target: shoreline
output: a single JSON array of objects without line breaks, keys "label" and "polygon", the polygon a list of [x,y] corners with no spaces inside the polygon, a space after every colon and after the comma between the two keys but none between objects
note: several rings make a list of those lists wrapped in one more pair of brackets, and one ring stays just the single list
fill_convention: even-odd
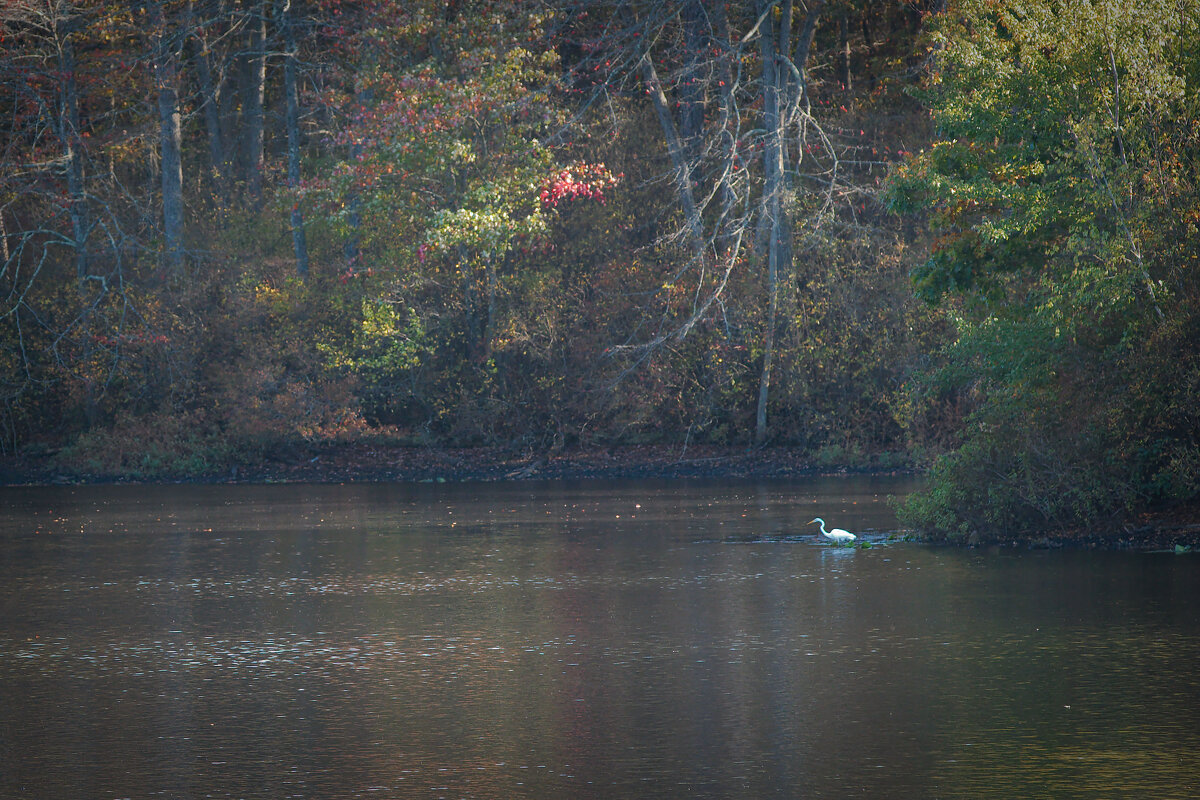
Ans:
[{"label": "shoreline", "polygon": [[[51,455],[0,459],[0,486],[11,488],[57,486],[124,485],[235,485],[377,483],[434,483],[511,482],[559,480],[780,480],[792,478],[850,476],[920,476],[921,471],[910,466],[816,464],[807,454],[792,448],[735,449],[705,445],[632,445],[518,454],[496,448],[439,448],[405,445],[355,443],[293,451],[221,474],[148,478],[75,472],[58,468]],[[1139,513],[1094,529],[1057,531],[1035,539],[949,542],[918,537],[916,541],[965,547],[1072,548],[1200,553],[1200,502]]]},{"label": "shoreline", "polygon": [[918,475],[912,467],[864,466],[814,463],[798,450],[789,448],[737,449],[710,446],[634,445],[517,454],[497,448],[451,448],[355,443],[294,451],[247,465],[239,465],[224,473],[146,477],[70,470],[58,467],[50,456],[0,459],[0,486],[92,485],[111,484],[180,484],[353,483],[362,482],[493,482],[535,480],[638,479],[766,479],[828,475]]}]

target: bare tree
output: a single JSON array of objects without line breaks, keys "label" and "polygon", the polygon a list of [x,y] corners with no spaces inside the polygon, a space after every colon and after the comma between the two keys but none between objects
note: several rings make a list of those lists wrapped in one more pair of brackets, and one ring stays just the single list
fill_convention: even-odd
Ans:
[{"label": "bare tree", "polygon": [[[89,424],[97,419],[98,403],[113,362],[93,332],[101,324],[99,309],[120,305],[125,297],[122,258],[131,241],[122,227],[121,206],[129,199],[97,150],[122,146],[118,136],[98,137],[96,99],[106,88],[107,77],[95,65],[97,15],[92,4],[70,0],[15,0],[0,7],[0,115],[5,129],[0,134],[0,339],[5,355],[0,358],[0,421],[5,439],[0,450],[16,437],[10,410],[67,376],[81,384],[82,409]],[[115,112],[107,117],[108,131],[121,124]],[[59,292],[73,278],[75,292]],[[97,138],[108,138],[110,145],[97,144]]]},{"label": "bare tree", "polygon": [[150,5],[149,9],[154,28],[154,40],[153,69],[158,111],[163,230],[166,248],[166,266],[173,271],[181,268],[184,258],[184,216],[182,162],[182,135],[179,96],[180,70],[179,60],[180,30],[169,23],[162,1]]},{"label": "bare tree", "polygon": [[[287,185],[294,192],[298,190],[300,183],[300,146],[298,80],[297,75],[297,44],[294,14],[291,0],[281,0],[280,23],[284,38],[284,78],[286,102],[287,158]],[[290,219],[297,272],[302,277],[307,277],[309,268],[303,216],[298,198],[293,197]]]},{"label": "bare tree", "polygon": [[790,45],[791,0],[785,0],[782,10],[773,0],[760,0],[760,43],[762,66],[764,184],[762,189],[765,226],[769,232],[766,257],[768,311],[763,343],[763,358],[756,414],[755,442],[762,445],[768,432],[766,416],[775,346],[779,299],[779,273],[789,270],[790,248],[785,245],[785,237],[789,237],[786,199],[784,195],[784,160],[783,131],[785,119],[782,107],[787,101],[786,87],[788,78],[781,62],[780,53],[788,53]]},{"label": "bare tree", "polygon": [[[5,162],[19,173],[35,173],[45,169],[65,176],[70,224],[69,245],[74,250],[77,279],[82,282],[88,277],[88,240],[91,224],[85,186],[85,151],[80,122],[75,39],[84,22],[81,14],[71,0],[52,0],[45,2],[14,0],[0,10],[0,28],[19,35],[29,49],[15,48],[7,56],[8,88],[16,95],[24,95],[26,103],[40,110],[24,131],[13,131],[6,148],[9,152]],[[24,140],[33,145],[30,154],[40,151],[37,143],[45,140],[47,134],[56,139],[59,158],[38,164],[16,155],[12,149]],[[38,91],[39,82],[53,87],[49,97]],[[6,265],[11,255],[5,236],[4,254]],[[39,75],[43,80],[30,83],[29,77]],[[14,114],[13,125],[22,125]]]},{"label": "bare tree", "polygon": [[[200,95],[199,104],[204,120],[208,149],[209,171],[208,177],[221,206],[227,206],[229,202],[230,164],[227,141],[222,120],[222,101],[226,93],[223,80],[227,59],[221,59],[218,45],[221,38],[219,26],[227,20],[227,16],[215,0],[203,0],[193,12],[195,16],[189,35],[198,91]],[[227,32],[223,38],[228,39]]]},{"label": "bare tree", "polygon": [[[723,307],[732,269],[744,260],[746,245],[753,241],[756,261],[761,265],[766,304],[753,439],[760,444],[770,438],[767,413],[780,325],[790,316],[783,313],[784,287],[793,277],[793,240],[798,233],[792,211],[795,193],[821,192],[830,199],[840,178],[834,144],[813,115],[809,98],[808,62],[824,0],[812,0],[798,9],[792,0],[758,0],[754,3],[727,4],[716,0],[688,0],[682,4],[620,3],[609,15],[599,38],[607,47],[577,68],[581,75],[597,68],[601,58],[612,67],[599,92],[626,90],[632,77],[640,79],[662,131],[683,226],[677,234],[691,256],[669,283],[691,276],[697,286],[689,312],[667,316],[650,338],[611,349],[633,356],[635,365],[662,346],[685,336],[715,308]],[[823,143],[824,160],[808,156],[813,140]],[[584,2],[587,11],[599,12],[604,4]],[[732,33],[731,14],[742,27],[740,35]],[[832,204],[823,201],[818,216],[831,212]],[[820,220],[805,219],[803,225],[815,228]]]},{"label": "bare tree", "polygon": [[263,178],[265,143],[264,105],[265,101],[267,46],[267,23],[266,0],[258,0],[253,6],[247,22],[249,28],[246,53],[243,58],[243,83],[241,89],[242,108],[243,160],[248,192],[255,206],[261,206],[263,198]]}]

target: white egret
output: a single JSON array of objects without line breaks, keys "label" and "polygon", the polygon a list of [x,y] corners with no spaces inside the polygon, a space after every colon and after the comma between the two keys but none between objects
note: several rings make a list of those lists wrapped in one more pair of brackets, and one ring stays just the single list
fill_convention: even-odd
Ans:
[{"label": "white egret", "polygon": [[818,518],[814,518],[809,524],[816,523],[820,523],[821,534],[838,544],[848,543],[852,542],[856,539],[855,535],[845,530],[836,528],[830,531],[826,531],[824,519]]}]

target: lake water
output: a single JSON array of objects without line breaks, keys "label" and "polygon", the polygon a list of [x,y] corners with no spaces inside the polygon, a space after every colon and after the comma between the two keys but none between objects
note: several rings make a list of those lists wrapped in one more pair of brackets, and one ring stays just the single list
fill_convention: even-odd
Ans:
[{"label": "lake water", "polygon": [[[0,797],[73,798],[845,798],[1196,798],[1200,790],[1200,557],[1150,553],[945,549],[879,540],[897,524],[884,498],[910,490],[905,480],[849,478],[786,482],[622,482],[443,485],[97,487],[0,489]],[[868,549],[840,548],[817,539],[808,520],[818,515],[875,543]]]}]

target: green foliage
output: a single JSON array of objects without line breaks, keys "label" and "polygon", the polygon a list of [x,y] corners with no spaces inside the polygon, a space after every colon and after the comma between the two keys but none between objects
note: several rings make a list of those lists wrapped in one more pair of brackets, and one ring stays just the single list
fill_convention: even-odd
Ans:
[{"label": "green foliage", "polygon": [[[1197,460],[1195,416],[1180,410],[1194,406],[1195,360],[1163,368],[1163,350],[1188,352],[1196,347],[1197,239],[1189,235],[1200,196],[1197,165],[1197,83],[1200,7],[1193,2],[968,2],[955,4],[938,28],[939,66],[927,89],[939,140],[896,172],[888,190],[896,210],[926,209],[938,237],[929,260],[912,275],[921,296],[959,311],[959,332],[944,369],[932,371],[926,385],[930,394],[966,393],[974,403],[961,446],[935,465],[931,490],[909,502],[907,523],[948,536],[1007,537],[1057,527],[1092,525],[1148,504],[1196,496],[1196,482],[1182,471]],[[1165,414],[1182,424],[1160,424]]]},{"label": "green foliage", "polygon": [[406,314],[393,303],[375,299],[362,299],[358,326],[352,338],[339,347],[328,342],[316,342],[316,350],[325,357],[327,367],[336,372],[356,377],[359,383],[358,395],[362,398],[364,414],[372,421],[406,418],[406,408],[412,401],[413,393],[410,389],[424,360],[430,357],[432,348],[421,322],[414,310],[408,309]]}]

